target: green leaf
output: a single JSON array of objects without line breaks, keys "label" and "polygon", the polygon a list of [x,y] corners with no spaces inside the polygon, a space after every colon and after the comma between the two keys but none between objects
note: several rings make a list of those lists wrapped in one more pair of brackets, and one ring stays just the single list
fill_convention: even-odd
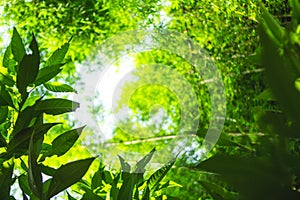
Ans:
[{"label": "green leaf", "polygon": [[18,116],[18,117],[14,126],[14,129],[11,136],[13,137],[23,129],[28,127],[28,126],[33,118],[34,118],[35,114],[35,105],[31,106],[29,106],[24,109]]},{"label": "green leaf", "polygon": [[23,174],[22,175],[18,177],[18,179],[19,185],[22,191],[26,194],[30,196],[32,192],[31,191],[28,181],[28,179],[27,175]]},{"label": "green leaf", "polygon": [[47,61],[46,64],[46,66],[52,66],[59,65],[63,60],[67,52],[70,45],[69,40],[68,42],[62,45],[62,47],[53,52],[53,53]]},{"label": "green leaf", "polygon": [[71,186],[80,180],[84,175],[94,160],[96,158],[92,157],[94,158],[89,158],[76,161],[68,163],[69,164],[63,165],[57,169],[51,181],[47,194],[47,199],[52,197]]},{"label": "green leaf", "polygon": [[99,187],[101,187],[103,185],[102,181],[104,178],[103,179],[104,175],[104,168],[105,168],[100,162],[100,165],[97,172],[93,175],[91,183],[91,189],[94,190]]},{"label": "green leaf", "polygon": [[122,157],[119,155],[118,155],[121,166],[121,170],[126,172],[130,172],[131,168],[130,164],[123,159],[123,157]]},{"label": "green leaf", "polygon": [[118,200],[131,200],[133,198],[134,190],[136,186],[138,179],[138,175],[140,175],[136,173],[122,172],[121,175],[122,181],[122,185],[118,193]]},{"label": "green leaf", "polygon": [[153,148],[148,154],[139,161],[137,162],[136,166],[135,173],[144,173],[145,171],[145,166],[149,163],[152,158],[153,155],[155,151],[155,148]]},{"label": "green leaf", "polygon": [[64,84],[57,82],[50,82],[52,83],[46,82],[48,83],[44,83],[45,88],[51,91],[56,92],[75,92],[77,91],[70,86],[66,84]]},{"label": "green leaf", "polygon": [[82,200],[105,200],[105,198],[103,198],[97,195],[92,191],[90,190],[86,190],[84,194],[81,199]]},{"label": "green leaf", "polygon": [[276,100],[271,90],[270,89],[266,89],[257,96],[258,99],[261,99],[269,101],[274,101]]},{"label": "green leaf", "polygon": [[35,141],[43,137],[43,135],[47,133],[53,126],[60,124],[61,123],[46,123],[39,126],[28,128],[24,129],[14,136],[10,141],[8,145],[7,151],[12,151],[17,148],[27,148],[32,134],[34,129],[35,129],[35,133],[34,140]]},{"label": "green leaf", "polygon": [[274,112],[261,110],[258,108],[256,113],[255,113],[254,117],[262,131],[267,133],[276,134],[284,136],[289,136],[289,132],[288,128],[285,124],[285,120],[283,114],[281,113],[276,113]]},{"label": "green leaf", "polygon": [[21,62],[21,61],[23,58],[26,52],[25,53],[25,48],[21,38],[16,28],[14,26],[13,33],[13,34],[11,42],[11,47],[12,53],[14,57],[14,58],[17,62]]},{"label": "green leaf", "polygon": [[118,198],[119,189],[118,187],[118,183],[120,179],[121,175],[121,173],[118,173],[116,177],[114,178],[112,183],[111,186],[110,195],[110,199],[115,200],[119,199]]},{"label": "green leaf", "polygon": [[9,73],[7,69],[8,68],[0,67],[0,82],[4,85],[10,86],[14,86],[15,82],[12,77]]},{"label": "green leaf", "polygon": [[47,166],[46,166],[42,164],[39,164],[39,166],[42,172],[43,173],[49,176],[54,176],[54,175],[56,171],[57,170],[51,167]]},{"label": "green leaf", "polygon": [[0,134],[0,147],[6,147],[7,145],[7,143],[5,139],[2,134],[1,132]]},{"label": "green leaf", "polygon": [[26,100],[22,106],[21,111],[23,111],[26,107],[31,106],[32,106],[37,102],[41,100],[41,96],[40,95],[38,96],[29,96]]},{"label": "green leaf", "polygon": [[32,54],[24,56],[20,63],[17,75],[17,86],[21,94],[25,94],[26,93],[26,89],[29,84],[34,83],[35,79],[36,79],[38,74],[40,61],[40,57],[37,43],[35,38],[33,34],[32,39],[32,40],[30,44],[30,49],[32,50]]},{"label": "green leaf", "polygon": [[58,98],[51,98],[53,99],[49,99],[43,100],[37,103],[36,108],[35,110],[38,111],[48,114],[54,115],[63,114],[63,113],[75,111],[79,106],[79,103],[69,100]]},{"label": "green leaf", "polygon": [[5,86],[1,84],[0,85],[0,106],[9,106],[14,107],[14,105],[12,101],[12,99],[10,95],[7,91]]},{"label": "green leaf", "polygon": [[159,185],[159,184],[166,175],[170,169],[171,169],[174,164],[176,160],[177,159],[174,159],[170,161],[170,162],[163,166],[151,175],[147,181],[147,185],[148,185],[151,191],[155,191]]},{"label": "green leaf", "polygon": [[280,47],[281,47],[283,43],[284,31],[284,30],[276,20],[266,9],[263,5],[264,4],[259,4],[261,5],[262,13],[262,17],[261,24],[263,28],[264,28],[266,32],[273,41],[277,45]]},{"label": "green leaf", "polygon": [[149,200],[150,198],[150,190],[148,186],[147,186],[142,198],[142,200]]},{"label": "green leaf", "polygon": [[0,124],[1,124],[7,120],[8,116],[8,107],[7,106],[4,106],[0,107]]},{"label": "green leaf", "polygon": [[297,78],[295,82],[295,86],[298,91],[300,92],[300,78]]},{"label": "green leaf", "polygon": [[22,194],[23,200],[29,200],[25,193],[22,191]]},{"label": "green leaf", "polygon": [[159,189],[159,190],[172,187],[183,187],[183,186],[173,181],[168,180],[167,182],[163,183],[160,184]]},{"label": "green leaf", "polygon": [[213,198],[215,200],[231,199],[233,200],[238,198],[237,194],[232,192],[227,191],[225,188],[216,184],[211,183],[204,181],[199,181],[199,182],[205,189]]},{"label": "green leaf", "polygon": [[293,23],[296,28],[298,24],[299,24],[300,16],[300,4],[298,0],[289,0],[288,2],[290,6],[292,9],[292,23]]},{"label": "green leaf", "polygon": [[293,121],[297,122],[300,118],[300,109],[299,105],[300,99],[300,93],[295,87],[295,81],[299,76],[297,69],[299,61],[293,62],[293,59],[297,58],[297,55],[292,54],[292,52],[287,49],[283,55],[280,54],[279,49],[273,41],[268,36],[265,32],[262,32],[261,39],[263,47],[263,51],[262,62],[265,69],[265,75],[273,94],[283,109],[289,116]]},{"label": "green leaf", "polygon": [[60,156],[65,154],[75,143],[79,137],[82,131],[85,126],[79,128],[70,130],[56,137],[52,142],[52,148],[47,152],[45,152],[45,153],[41,159],[42,161],[45,157],[49,157],[55,155]]},{"label": "green leaf", "polygon": [[0,199],[10,199],[10,192],[11,184],[13,183],[12,180],[13,180],[12,177],[14,165],[13,159],[12,159],[8,161],[2,164],[2,165],[0,168]]},{"label": "green leaf", "polygon": [[6,49],[4,55],[2,63],[3,67],[8,68],[9,68],[10,57],[12,53],[11,46],[10,44]]},{"label": "green leaf", "polygon": [[42,176],[41,171],[37,163],[37,158],[38,156],[36,152],[37,152],[34,142],[34,140],[35,130],[34,130],[31,136],[29,147],[28,160],[28,179],[29,185],[32,191],[38,198],[42,199],[43,191]]},{"label": "green leaf", "polygon": [[53,78],[62,71],[62,67],[67,63],[61,63],[56,65],[45,67],[39,70],[36,80],[34,82],[35,86],[41,85],[42,84],[52,79]]}]

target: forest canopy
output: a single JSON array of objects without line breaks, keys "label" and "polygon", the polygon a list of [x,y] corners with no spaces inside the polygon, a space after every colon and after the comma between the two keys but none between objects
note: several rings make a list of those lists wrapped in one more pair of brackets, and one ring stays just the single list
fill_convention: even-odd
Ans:
[{"label": "forest canopy", "polygon": [[299,50],[300,40],[300,2],[296,0],[229,0],[225,1],[211,0],[163,0],[129,1],[89,0],[77,1],[45,0],[11,1],[5,0],[0,3],[0,46],[1,50],[0,87],[0,199],[192,199],[300,199],[299,115],[300,85]]}]

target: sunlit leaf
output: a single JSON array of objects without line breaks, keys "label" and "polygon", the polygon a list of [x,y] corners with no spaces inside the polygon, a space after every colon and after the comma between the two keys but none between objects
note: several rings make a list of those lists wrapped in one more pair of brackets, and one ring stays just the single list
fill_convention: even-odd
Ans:
[{"label": "sunlit leaf", "polygon": [[91,183],[91,189],[93,190],[97,188],[102,186],[103,185],[102,180],[104,179],[103,175],[104,177],[104,169],[105,167],[100,164],[98,171],[93,175]]},{"label": "sunlit leaf", "polygon": [[44,87],[49,90],[55,92],[76,92],[76,90],[70,86],[69,85],[57,82],[46,82],[48,83],[44,83]]},{"label": "sunlit leaf", "polygon": [[36,109],[34,110],[38,111],[43,112],[47,114],[55,115],[62,114],[67,112],[71,112],[75,110],[79,107],[79,103],[69,100],[57,98],[51,98],[53,99],[49,99],[43,100],[38,103],[37,102]]},{"label": "sunlit leaf", "polygon": [[149,200],[150,198],[150,190],[148,186],[147,186],[142,198],[142,200]]},{"label": "sunlit leaf", "polygon": [[174,164],[176,160],[177,159],[174,159],[170,161],[170,162],[163,166],[152,174],[147,181],[147,184],[151,191],[155,191],[159,185],[159,184],[164,177],[165,177],[168,172],[172,167]]},{"label": "sunlit leaf", "polygon": [[14,105],[12,101],[12,99],[10,95],[7,91],[4,85],[0,84],[0,106],[9,106],[14,107]]},{"label": "sunlit leaf", "polygon": [[34,82],[38,74],[40,62],[40,57],[38,48],[36,40],[33,34],[32,39],[32,40],[29,47],[32,51],[32,54],[26,55],[23,58],[20,63],[17,75],[17,86],[21,94],[25,94],[26,93],[26,89],[28,85]]},{"label": "sunlit leaf", "polygon": [[68,42],[62,45],[62,47],[53,52],[53,53],[49,59],[47,60],[46,65],[47,66],[53,66],[61,64],[61,63],[63,60],[67,52],[70,45],[69,40]]},{"label": "sunlit leaf", "polygon": [[36,80],[34,82],[35,85],[37,86],[42,84],[52,79],[53,78],[62,71],[62,66],[66,64],[65,63],[61,63],[56,65],[45,67],[39,70]]},{"label": "sunlit leaf", "polygon": [[3,67],[8,68],[9,68],[10,57],[12,53],[11,46],[9,45],[6,49],[4,55],[2,63]]},{"label": "sunlit leaf", "polygon": [[51,198],[52,197],[71,186],[80,180],[84,175],[87,171],[91,164],[94,160],[96,158],[92,157],[94,158],[89,158],[76,161],[63,165],[59,168],[56,171],[51,181],[47,194],[47,198]]},{"label": "sunlit leaf", "polygon": [[17,62],[21,62],[21,61],[23,58],[26,52],[25,51],[24,45],[20,36],[16,28],[14,26],[13,33],[13,34],[11,42],[11,47],[12,53],[14,57],[14,58]]},{"label": "sunlit leaf", "polygon": [[15,83],[15,82],[12,77],[9,73],[7,69],[3,67],[0,67],[0,82],[5,85],[9,86],[13,86]]},{"label": "sunlit leaf", "polygon": [[85,126],[78,128],[77,128],[63,133],[56,137],[52,142],[52,148],[47,152],[43,155],[42,160],[47,156],[48,157],[55,155],[60,156],[65,154],[75,143],[79,137],[84,127]]},{"label": "sunlit leaf", "polygon": [[35,134],[34,139],[35,140],[42,138],[44,134],[45,134],[54,126],[59,124],[61,123],[45,123],[40,126],[32,127],[24,129],[14,136],[10,141],[7,149],[8,151],[12,151],[16,148],[27,148],[30,140],[30,138],[34,130],[35,130]]},{"label": "sunlit leaf", "polygon": [[35,105],[31,106],[26,107],[20,114],[19,114],[15,124],[14,129],[12,133],[12,136],[16,135],[19,132],[23,129],[28,127],[28,126],[33,118],[35,114]]}]

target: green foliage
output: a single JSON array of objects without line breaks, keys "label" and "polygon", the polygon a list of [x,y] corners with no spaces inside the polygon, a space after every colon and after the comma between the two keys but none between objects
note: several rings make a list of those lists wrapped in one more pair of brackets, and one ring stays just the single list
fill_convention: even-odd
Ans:
[{"label": "green foliage", "polygon": [[[20,188],[22,191],[24,200],[28,196],[32,199],[49,199],[68,188],[80,180],[84,176],[95,157],[70,162],[56,169],[44,166],[42,163],[45,158],[54,155],[60,156],[68,152],[77,140],[83,127],[71,130],[61,134],[54,139],[49,150],[45,150],[44,137],[51,128],[60,123],[45,123],[44,118],[45,114],[58,115],[73,111],[80,106],[78,103],[69,100],[58,98],[49,98],[44,100],[44,95],[38,98],[31,96],[36,88],[35,82],[39,84],[43,83],[53,90],[59,92],[64,91],[75,92],[71,87],[60,83],[56,83],[61,88],[55,88],[52,83],[46,83],[51,79],[61,70],[60,68],[63,64],[63,60],[70,44],[67,43],[60,49],[54,52],[47,62],[50,65],[40,69],[40,64],[41,60],[38,45],[34,35],[29,46],[32,54],[27,54],[23,43],[18,31],[14,29],[11,43],[5,53],[1,70],[2,79],[0,79],[1,93],[0,107],[1,111],[1,125],[7,124],[6,132],[1,132],[1,151],[0,158],[1,162],[0,173],[0,181],[1,199],[10,199],[10,190],[14,180],[18,179]],[[17,170],[21,170],[21,176],[14,175],[13,171],[15,166]],[[44,182],[43,174],[49,174],[52,178]],[[24,163],[23,159],[28,159],[28,166]],[[12,69],[10,63],[17,63]],[[15,163],[21,163],[21,168]],[[40,155],[43,159],[39,159]],[[9,55],[12,53],[13,57]],[[52,64],[59,67],[52,66]]]},{"label": "green foliage", "polygon": [[[291,0],[290,3],[292,10],[292,23],[288,26],[282,27],[276,19],[261,4],[262,14],[260,20],[260,30],[262,49],[260,57],[261,63],[265,70],[265,76],[270,89],[259,96],[269,101],[276,100],[280,106],[281,110],[270,110],[259,107],[256,110],[255,118],[264,134],[257,139],[258,143],[254,146],[255,150],[255,154],[242,155],[237,153],[234,155],[218,154],[194,167],[196,169],[211,172],[217,174],[219,178],[235,188],[235,192],[238,192],[239,199],[299,199],[300,195],[297,181],[299,174],[299,154],[294,151],[293,143],[299,139],[299,128],[298,124],[299,116],[299,108],[298,103],[300,99],[300,93],[296,90],[295,82],[300,75],[299,65],[299,35],[295,34],[298,26],[294,21],[299,14],[299,2],[295,0]],[[230,195],[226,196],[232,192],[225,192],[215,187],[210,183],[200,182],[215,199],[221,198],[224,199],[233,199]]]},{"label": "green foliage", "polygon": [[93,175],[91,183],[85,182],[80,187],[84,192],[82,199],[102,199],[109,194],[111,200],[136,199],[156,199],[167,198],[168,196],[163,193],[163,190],[169,187],[181,186],[173,182],[168,181],[166,182],[162,182],[163,179],[174,164],[175,163],[175,159],[166,164],[156,171],[146,179],[145,176],[145,167],[150,161],[156,149],[154,149],[150,152],[135,164],[135,167],[131,168],[130,164],[125,161],[120,155],[119,158],[121,166],[121,170],[117,172],[113,173],[105,170],[105,166],[100,165],[98,171]]},{"label": "green foliage", "polygon": [[71,162],[58,168],[54,174],[52,179],[47,193],[46,198],[47,199],[54,196],[60,192],[66,189],[80,180],[84,175],[95,158],[87,158],[87,159]]},{"label": "green foliage", "polygon": [[[75,2],[58,0],[21,2],[5,0],[1,24],[16,24],[29,45],[24,44],[17,30],[12,29],[12,40],[3,55],[3,61],[0,70],[0,199],[9,199],[11,185],[17,180],[22,191],[24,199],[48,198],[73,185],[65,197],[69,199],[75,199],[74,190],[85,199],[121,199],[132,198],[139,199],[162,198],[175,199],[174,195],[182,199],[299,199],[299,127],[297,123],[299,119],[299,25],[300,7],[298,1],[264,0],[265,9],[257,0],[231,0],[227,1],[211,0],[172,0],[168,2],[156,1],[104,1],[100,0]],[[209,52],[221,72],[226,87],[227,105],[227,115],[225,127],[217,145],[211,153],[213,157],[189,169],[185,167],[187,163],[196,163],[199,159],[188,160],[198,154],[196,148],[187,153],[181,165],[171,162],[154,173],[148,179],[144,179],[145,167],[154,154],[150,153],[133,167],[119,155],[122,171],[116,172],[105,168],[101,163],[98,170],[90,178],[80,180],[94,158],[80,160],[59,167],[55,168],[53,161],[61,159],[69,160],[82,155],[68,153],[77,141],[82,128],[67,130],[56,123],[61,114],[74,111],[80,105],[75,102],[61,98],[53,98],[50,92],[76,92],[72,86],[74,82],[74,64],[66,65],[70,59],[80,62],[90,54],[94,46],[110,36],[123,30],[145,27],[155,27],[172,29],[187,35],[196,41]],[[140,114],[138,119],[141,123],[149,118],[149,111],[154,99],[165,107],[174,106],[168,114],[175,122],[167,130],[154,134],[155,143],[148,142],[147,137],[134,145],[129,143],[138,139],[136,135],[123,134],[122,129],[116,129],[112,142],[119,142],[123,149],[133,149],[140,152],[149,151],[153,146],[162,147],[167,141],[164,136],[172,135],[180,119],[177,99],[168,90],[157,87],[147,87],[137,91],[130,102],[131,109]],[[201,138],[207,127],[210,116],[209,96],[196,71],[177,56],[159,51],[151,51],[136,56],[136,64],[142,65],[152,62],[168,65],[185,77],[196,91],[201,108],[199,117],[200,123],[198,146],[201,146]],[[182,184],[182,188],[172,188],[166,191],[160,189],[176,185],[170,181],[161,182],[164,176]],[[139,126],[137,132],[144,135],[153,134],[151,130],[143,132]],[[31,31],[38,33],[39,46]],[[146,78],[147,71],[140,70],[139,75]],[[69,41],[63,44],[73,34],[72,46]],[[50,175],[50,179],[45,181],[43,174]],[[13,173],[15,169],[20,171],[20,176]],[[266,85],[262,80],[263,76],[267,80]],[[164,13],[169,19],[163,20]],[[55,46],[62,46],[54,51]],[[133,124],[125,122],[128,127]],[[62,79],[67,83],[59,83]],[[81,169],[79,174],[77,168]]]},{"label": "green foliage", "polygon": [[[9,71],[13,84],[5,79],[1,79],[1,118],[0,120],[1,124],[10,122],[6,132],[1,134],[0,142],[2,151],[1,156],[0,179],[1,199],[10,199],[10,189],[17,178],[24,199],[49,199],[64,191],[73,185],[84,181],[82,179],[95,159],[95,157],[87,158],[74,161],[64,164],[57,168],[47,166],[43,163],[46,159],[55,155],[59,157],[65,155],[74,145],[78,139],[84,127],[72,129],[60,134],[52,140],[51,145],[44,143],[45,136],[52,128],[61,123],[45,123],[45,116],[50,115],[60,115],[65,113],[74,111],[79,107],[78,103],[66,99],[49,97],[44,99],[45,94],[40,97],[32,96],[37,86],[42,84],[47,89],[54,92],[76,92],[72,87],[62,83],[56,82],[48,82],[60,72],[69,46],[69,42],[64,45],[50,56],[44,67],[40,69],[40,54],[36,39],[33,34],[29,47],[32,52],[31,54],[23,54],[24,47],[21,38],[16,29],[14,29],[12,41],[13,57],[8,56],[10,50],[7,51],[3,62],[3,74]],[[110,193],[113,199],[132,199],[133,195],[139,196],[140,192],[139,188],[141,185],[151,183],[151,189],[143,199],[149,199],[150,195],[164,187],[157,187],[175,161],[170,162],[168,165],[160,169],[149,178],[149,180],[144,180],[143,176],[146,166],[150,161],[155,150],[154,148],[152,151],[137,163],[132,174],[130,171],[130,165],[120,156],[120,161],[123,169],[116,176],[102,167],[94,174],[91,184],[91,189],[85,188],[85,192],[82,196],[82,199],[102,199],[101,194],[106,187],[110,184],[111,190],[106,189],[106,195]],[[17,64],[13,69],[9,69],[7,63],[11,63],[10,59],[14,59]],[[13,175],[14,165],[18,165],[16,169],[20,171],[21,175]],[[51,176],[48,180],[44,180],[45,175]],[[68,199],[74,199],[69,193],[68,194]],[[28,159],[28,164],[22,161]]]}]

